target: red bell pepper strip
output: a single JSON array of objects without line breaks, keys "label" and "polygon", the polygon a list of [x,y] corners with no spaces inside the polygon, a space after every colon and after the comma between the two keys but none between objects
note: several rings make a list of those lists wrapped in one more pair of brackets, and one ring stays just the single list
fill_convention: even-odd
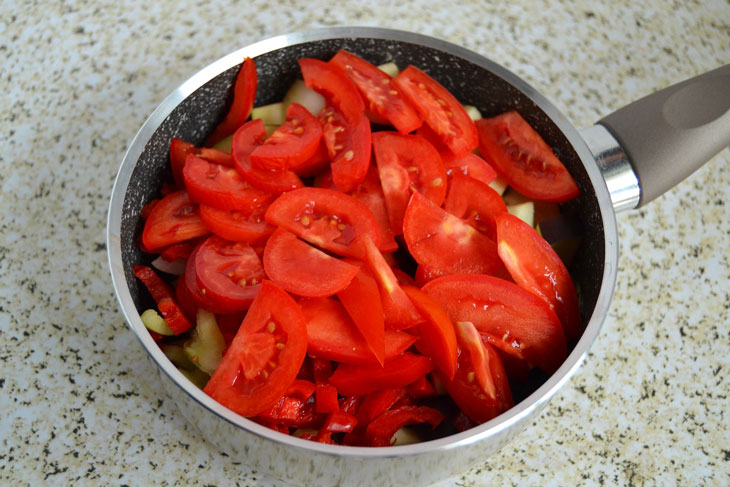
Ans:
[{"label": "red bell pepper strip", "polygon": [[175,301],[171,290],[167,284],[150,268],[146,266],[137,265],[133,267],[135,276],[143,282],[156,302],[161,313],[168,325],[175,335],[183,333],[191,328],[191,323],[185,316]]},{"label": "red bell pepper strip", "polygon": [[382,414],[368,425],[365,435],[365,441],[371,446],[390,446],[394,434],[402,427],[408,425],[428,422],[434,429],[444,419],[444,415],[438,410],[424,406],[404,406],[399,408],[387,411]]},{"label": "red bell pepper strip", "polygon": [[328,384],[319,383],[316,387],[315,402],[316,406],[315,409],[317,413],[332,413],[339,410],[339,404],[337,398],[337,388]]},{"label": "red bell pepper strip", "polygon": [[412,353],[407,352],[402,355],[386,362],[384,367],[377,365],[370,365],[362,366],[346,364],[341,364],[329,379],[330,383],[336,386],[340,394],[347,395],[365,395],[380,389],[401,387],[413,382],[433,369],[433,364],[430,358]]},{"label": "red bell pepper strip", "polygon": [[293,383],[290,385],[285,394],[285,396],[293,397],[301,400],[306,402],[314,393],[316,388],[315,384],[310,381],[302,379],[295,379]]},{"label": "red bell pepper strip", "polygon": [[375,419],[393,406],[405,393],[404,388],[389,388],[373,392],[365,397],[358,411],[357,417],[359,422],[364,425],[370,424]]}]

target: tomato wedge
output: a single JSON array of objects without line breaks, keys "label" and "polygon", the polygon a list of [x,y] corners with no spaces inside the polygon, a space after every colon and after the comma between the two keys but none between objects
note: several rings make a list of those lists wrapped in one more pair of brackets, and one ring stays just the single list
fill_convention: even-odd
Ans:
[{"label": "tomato wedge", "polygon": [[486,184],[474,178],[458,173],[452,177],[447,198],[443,208],[448,212],[459,218],[486,235],[494,242],[497,238],[495,218],[500,214],[507,213],[506,205],[498,193]]},{"label": "tomato wedge", "polygon": [[[343,305],[331,298],[301,299],[300,305],[307,322],[308,346],[308,353],[312,356],[344,363],[364,365],[377,365],[379,362]],[[402,331],[386,330],[384,336],[384,360],[390,360],[400,355],[416,341],[417,337]]]},{"label": "tomato wedge", "polygon": [[430,358],[412,353],[407,352],[389,361],[386,361],[385,366],[376,365],[368,366],[341,364],[330,377],[330,383],[336,386],[340,394],[347,395],[365,395],[380,389],[401,387],[411,383],[433,370],[433,364]]},{"label": "tomato wedge", "polygon": [[255,63],[252,58],[245,58],[237,75],[234,88],[234,94],[232,104],[224,120],[219,124],[211,135],[206,140],[204,145],[211,146],[233,133],[247,120],[251,112],[256,97],[257,85],[257,75]]},{"label": "tomato wedge", "polygon": [[371,211],[364,204],[350,196],[335,190],[307,187],[284,193],[270,205],[265,215],[266,221],[290,231],[299,237],[319,247],[344,256],[357,256],[356,250],[352,248],[352,242],[358,235],[367,235],[378,245],[380,241],[380,234],[377,222]]},{"label": "tomato wedge", "polygon": [[249,211],[241,210],[224,210],[205,205],[200,205],[200,217],[203,223],[215,234],[227,240],[245,242],[251,244],[258,244],[263,242],[274,232],[275,228],[264,220],[264,215],[267,207],[260,207]]},{"label": "tomato wedge", "polygon": [[226,354],[205,387],[204,392],[223,405],[242,416],[253,416],[273,407],[294,381],[305,357],[307,338],[305,320],[296,302],[285,292],[269,281],[264,281]]},{"label": "tomato wedge", "polygon": [[366,116],[362,114],[350,120],[333,107],[326,106],[318,116],[322,125],[323,136],[331,161],[332,176],[335,183],[342,191],[349,192],[353,190],[364,180],[370,164],[372,145],[370,123]]},{"label": "tomato wedge", "polygon": [[497,177],[497,173],[491,165],[481,157],[473,153],[469,153],[460,157],[455,157],[449,153],[441,153],[442,159],[447,176],[451,179],[452,176],[459,173],[476,179],[488,185]]},{"label": "tomato wedge", "polygon": [[378,286],[374,279],[363,270],[359,270],[347,287],[340,291],[337,295],[380,364],[384,364],[385,354],[385,339],[384,316]]},{"label": "tomato wedge", "polygon": [[342,114],[347,122],[351,123],[361,117],[365,109],[365,106],[357,88],[343,72],[335,66],[321,60],[309,58],[303,58],[298,60],[304,81],[306,86],[320,93],[327,101],[328,105],[333,106],[338,112]]},{"label": "tomato wedge", "polygon": [[260,283],[265,277],[264,271],[258,256],[251,246],[245,243],[228,241],[216,236],[211,236],[199,247],[195,255],[195,272],[201,293],[211,302],[218,307],[233,310],[244,310],[248,308],[261,287]]},{"label": "tomato wedge", "polygon": [[263,261],[266,274],[270,279],[288,292],[306,297],[320,297],[329,296],[339,292],[347,287],[359,271],[358,267],[332,257],[304,242],[291,233],[279,227],[268,240],[265,248]]},{"label": "tomato wedge", "polygon": [[240,311],[232,307],[228,307],[224,304],[211,302],[207,295],[203,294],[198,284],[195,266],[195,258],[199,245],[193,252],[187,260],[184,274],[178,279],[176,290],[176,295],[178,302],[189,320],[195,321],[197,313],[197,309],[201,308],[216,314],[228,314]]},{"label": "tomato wedge", "polygon": [[503,271],[503,265],[497,253],[497,246],[493,241],[462,220],[440,208],[418,192],[414,192],[404,218],[404,236],[408,249],[415,260],[421,265],[429,267],[445,274],[496,274]]},{"label": "tomato wedge", "polygon": [[376,66],[356,55],[340,49],[329,62],[339,66],[350,80],[354,82],[370,111],[389,122],[402,134],[407,134],[417,129],[422,123],[422,118],[408,100],[398,90],[392,78]]},{"label": "tomato wedge", "polygon": [[458,348],[454,326],[442,307],[426,294],[416,287],[408,286],[403,286],[403,289],[424,319],[417,328],[420,339],[416,344],[416,348],[422,353],[432,358],[437,369],[439,369],[450,379],[454,377],[458,358]]},{"label": "tomato wedge", "polygon": [[581,326],[580,312],[575,288],[569,272],[560,258],[546,241],[529,225],[513,215],[507,213],[497,216],[498,252],[509,272],[517,284],[543,299],[555,312],[560,319],[567,339],[572,340],[578,336]]},{"label": "tomato wedge", "polygon": [[316,118],[304,107],[297,103],[293,103],[287,108],[286,121],[276,129],[270,137],[266,139],[262,145],[256,147],[250,155],[251,160],[253,164],[265,169],[280,170],[291,168],[303,163],[315,155],[318,149],[322,135],[322,127]]},{"label": "tomato wedge", "polygon": [[208,147],[199,148],[190,143],[177,138],[173,138],[170,145],[170,163],[175,183],[179,188],[184,188],[185,184],[183,175],[183,171],[188,155],[192,153],[199,157],[215,163],[227,166],[232,167],[234,163],[231,154],[222,151],[214,148],[206,148]]},{"label": "tomato wedge", "polygon": [[373,147],[393,233],[397,235],[403,233],[403,217],[412,192],[417,191],[439,206],[443,203],[446,193],[446,175],[440,155],[433,146],[424,139],[416,135],[401,135],[395,132],[375,132],[373,136]]},{"label": "tomato wedge", "polygon": [[276,194],[302,187],[304,184],[294,172],[288,170],[272,171],[258,167],[252,164],[250,157],[255,148],[263,143],[266,137],[266,130],[262,119],[255,119],[241,126],[234,134],[232,140],[232,153],[236,169],[250,185],[261,190]]},{"label": "tomato wedge", "polygon": [[443,307],[452,322],[470,321],[487,338],[489,343],[512,355],[536,365],[548,373],[553,373],[563,362],[567,354],[566,340],[559,319],[543,300],[513,283],[491,276],[470,274],[445,276],[429,281],[422,290]]},{"label": "tomato wedge", "polygon": [[198,157],[193,154],[189,154],[183,172],[186,187],[191,199],[199,203],[222,209],[239,210],[247,210],[264,205],[274,198],[273,194],[251,187],[234,168],[214,163]]},{"label": "tomato wedge", "polygon": [[442,141],[455,156],[463,156],[476,148],[479,142],[477,133],[474,123],[458,100],[440,84],[421,70],[412,65],[405,68],[395,79],[395,83],[403,94],[409,99],[423,118],[426,124],[440,137]]},{"label": "tomato wedge", "polygon": [[149,250],[156,250],[173,244],[209,234],[210,232],[205,226],[200,218],[197,205],[190,198],[187,192],[182,190],[167,195],[154,206],[147,217],[141,239],[145,248]]},{"label": "tomato wedge", "polygon": [[480,152],[494,164],[494,168],[507,183],[521,193],[536,200],[554,202],[563,202],[576,198],[581,192],[572,177],[563,164],[555,155],[550,147],[519,113],[513,110],[491,118],[480,119],[476,124],[478,130]]}]

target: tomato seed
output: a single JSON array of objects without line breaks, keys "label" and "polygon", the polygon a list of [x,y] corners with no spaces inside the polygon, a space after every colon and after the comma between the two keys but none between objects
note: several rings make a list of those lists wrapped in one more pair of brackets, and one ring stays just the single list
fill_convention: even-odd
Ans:
[{"label": "tomato seed", "polygon": [[386,78],[381,80],[381,84],[386,85],[390,83],[390,79]]},{"label": "tomato seed", "polygon": [[474,381],[475,377],[475,373],[474,371],[470,371],[467,375],[467,382],[471,383],[472,382]]},{"label": "tomato seed", "polygon": [[354,157],[354,151],[350,150],[349,150],[344,154],[344,158],[349,161],[350,159],[351,161]]},{"label": "tomato seed", "polygon": [[300,219],[301,224],[305,226],[309,226],[310,222],[310,218],[306,215]]},{"label": "tomato seed", "polygon": [[341,223],[337,225],[337,228],[340,230],[344,230],[346,227],[346,225]]},{"label": "tomato seed", "polygon": [[275,347],[279,350],[281,350],[285,348],[285,344],[280,342],[278,343],[276,343]]},{"label": "tomato seed", "polygon": [[266,370],[262,370],[261,373],[261,375],[265,378],[263,379],[268,379],[269,375],[269,374]]},{"label": "tomato seed", "polygon": [[244,287],[246,286],[247,282],[247,280],[246,279],[242,279],[242,280],[238,282],[239,286]]},{"label": "tomato seed", "polygon": [[416,166],[409,166],[407,169],[408,172],[418,172],[418,167]]},{"label": "tomato seed", "polygon": [[257,284],[258,282],[259,281],[255,278],[251,279],[251,284],[252,286]]},{"label": "tomato seed", "polygon": [[267,331],[272,334],[276,327],[276,325],[273,321],[269,321],[267,324]]},{"label": "tomato seed", "polygon": [[388,92],[392,95],[397,95],[398,93],[398,91],[396,90],[391,90]]},{"label": "tomato seed", "polygon": [[299,126],[293,130],[293,134],[294,133],[298,135],[303,133],[304,131],[303,127]]},{"label": "tomato seed", "polygon": [[442,178],[439,177],[439,178],[432,179],[431,186],[435,187],[440,186],[443,182]]},{"label": "tomato seed", "polygon": [[268,365],[272,368],[275,368],[276,367],[276,363],[272,361],[268,361]]}]

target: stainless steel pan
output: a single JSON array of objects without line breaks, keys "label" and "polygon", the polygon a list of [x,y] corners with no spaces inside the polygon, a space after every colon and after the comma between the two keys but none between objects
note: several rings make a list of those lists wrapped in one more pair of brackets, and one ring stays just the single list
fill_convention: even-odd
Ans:
[{"label": "stainless steel pan", "polygon": [[[486,58],[452,44],[422,35],[377,28],[331,28],[286,35],[265,40],[236,51],[198,72],[165,99],[140,129],[124,158],[114,186],[108,218],[107,243],[112,280],[124,316],[159,371],[162,386],[186,418],[199,429],[207,440],[254,469],[298,485],[336,486],[353,485],[424,485],[467,469],[508,443],[569,379],[582,363],[608,312],[616,278],[618,251],[615,212],[646,204],[730,144],[730,65],[654,94],[609,116],[585,131],[577,131],[551,103],[520,78]],[[255,58],[259,77],[258,105],[281,100],[288,87],[299,75],[296,59],[303,57],[329,58],[340,48],[348,49],[377,64],[393,60],[401,67],[414,63],[445,85],[460,101],[475,105],[486,117],[516,108],[558,153],[580,186],[582,195],[567,208],[579,215],[586,233],[571,271],[582,292],[581,312],[585,329],[561,367],[551,376],[538,382],[513,408],[493,420],[465,432],[414,445],[379,448],[346,447],[321,444],[279,434],[230,412],[196,388],[171,364],[151,338],[139,318],[142,294],[131,267],[145,258],[134,244],[142,206],[156,194],[164,180],[169,179],[168,150],[172,136],[199,144],[225,114],[232,95],[232,85],[239,64],[245,56]]]}]

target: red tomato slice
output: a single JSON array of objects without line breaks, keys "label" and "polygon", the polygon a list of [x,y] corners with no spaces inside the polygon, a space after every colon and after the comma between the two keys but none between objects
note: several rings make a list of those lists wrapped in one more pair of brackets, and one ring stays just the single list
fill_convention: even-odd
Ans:
[{"label": "red tomato slice", "polygon": [[482,392],[491,398],[497,400],[497,393],[494,381],[490,372],[490,356],[482,339],[479,333],[472,322],[457,322],[456,326],[460,343],[462,346],[463,353],[468,353],[468,357],[472,364],[474,369],[476,382],[480,387]]},{"label": "red tomato slice", "polygon": [[336,66],[320,60],[309,58],[298,59],[305,85],[323,95],[330,106],[334,106],[345,118],[347,122],[352,123],[362,116],[365,106],[356,86]]},{"label": "red tomato slice", "polygon": [[195,268],[197,280],[201,293],[216,306],[233,310],[243,310],[248,308],[261,287],[260,283],[265,277],[263,268],[258,256],[251,246],[245,243],[228,241],[216,236],[211,236],[198,249],[195,255]]},{"label": "red tomato slice", "polygon": [[241,126],[234,134],[232,140],[232,154],[236,169],[250,185],[261,190],[276,194],[305,186],[296,174],[289,170],[271,171],[256,166],[251,163],[250,155],[256,147],[262,144],[266,137],[266,131],[262,119],[255,119]]},{"label": "red tomato slice", "polygon": [[352,196],[363,203],[371,210],[377,221],[381,236],[381,242],[379,249],[384,253],[394,252],[398,249],[398,245],[395,239],[390,225],[385,198],[381,185],[378,173],[377,167],[371,164],[365,178],[358,188],[351,193]]},{"label": "red tomato slice", "polygon": [[536,200],[554,202],[563,202],[576,198],[581,192],[563,164],[555,155],[550,147],[517,111],[510,111],[494,117],[481,119],[477,123],[480,152],[493,162],[494,168],[507,183],[521,193]]},{"label": "red tomato slice", "polygon": [[210,233],[200,219],[197,205],[190,198],[185,190],[168,194],[153,207],[146,220],[141,239],[145,248],[152,251],[180,242],[206,235]]},{"label": "red tomato slice", "polygon": [[232,104],[224,120],[219,124],[211,135],[206,140],[204,145],[211,146],[233,133],[247,120],[251,112],[256,97],[257,85],[257,75],[255,63],[252,58],[245,58],[237,76],[234,88],[234,94]]},{"label": "red tomato slice", "polygon": [[447,90],[435,80],[414,66],[407,66],[395,79],[395,83],[403,94],[411,101],[430,128],[440,137],[443,142],[455,156],[462,156],[474,150],[478,144],[478,136],[474,123],[458,100]]},{"label": "red tomato slice", "polygon": [[496,244],[487,237],[462,220],[440,208],[419,193],[414,192],[404,218],[404,236],[408,249],[415,260],[421,265],[426,266],[446,274],[494,274],[502,272],[503,265],[498,256]]},{"label": "red tomato slice", "polygon": [[336,386],[340,394],[347,395],[365,395],[380,389],[402,387],[411,383],[433,370],[433,364],[430,358],[407,352],[389,361],[386,361],[385,366],[376,365],[372,366],[366,366],[346,364],[340,364],[330,378],[330,383]]},{"label": "red tomato slice", "polygon": [[200,217],[202,221],[215,235],[228,240],[244,242],[251,244],[263,243],[274,232],[275,228],[264,220],[265,207],[256,208],[250,211],[240,210],[224,210],[205,205],[200,205]]},{"label": "red tomato slice", "polygon": [[268,277],[274,282],[287,291],[305,297],[320,297],[329,296],[339,292],[348,286],[359,271],[358,267],[332,257],[300,240],[294,235],[279,227],[268,240],[264,252],[264,268]]},{"label": "red tomato slice", "polygon": [[560,319],[567,339],[572,341],[579,335],[581,324],[580,312],[575,288],[569,272],[560,258],[551,247],[532,227],[513,215],[507,213],[497,216],[498,252],[515,282],[522,287],[543,299],[555,312]]},{"label": "red tomato slice", "polygon": [[292,384],[305,357],[307,340],[305,320],[296,302],[285,292],[269,281],[264,281],[226,354],[205,387],[204,392],[226,407],[243,416],[254,416],[273,406]]},{"label": "red tomato slice", "polygon": [[495,218],[500,214],[507,213],[506,205],[498,193],[486,184],[474,178],[458,173],[452,177],[447,198],[444,207],[447,212],[459,218],[486,235],[495,242],[497,237]]},{"label": "red tomato slice", "polygon": [[347,287],[340,291],[337,295],[380,364],[384,364],[385,354],[385,339],[384,318],[378,286],[374,279],[360,269]]},{"label": "red tomato slice", "polygon": [[355,83],[369,110],[391,123],[400,133],[405,134],[412,132],[422,124],[422,119],[410,102],[398,90],[392,78],[376,66],[358,56],[341,49],[330,61],[342,69],[349,79]]},{"label": "red tomato slice", "polygon": [[356,245],[363,256],[366,263],[379,288],[384,315],[386,329],[405,329],[419,324],[423,319],[411,301],[401,287],[391,268],[373,242],[367,235],[358,240]]},{"label": "red tomato slice", "polygon": [[[378,361],[343,305],[331,298],[316,298],[299,301],[307,322],[308,342],[308,353],[312,356],[344,363],[364,365],[377,365]],[[384,354],[385,360],[390,360],[400,355],[406,350],[417,340],[415,336],[402,331],[386,330],[384,336],[385,349]]]},{"label": "red tomato slice", "polygon": [[511,408],[514,404],[507,375],[497,352],[491,345],[481,342],[483,359],[478,366],[483,369],[480,373],[490,378],[494,391],[494,396],[486,393],[476,378],[477,374],[471,353],[464,351],[460,352],[458,367],[454,379],[450,380],[437,370],[436,374],[453,400],[467,417],[478,424],[484,423]]},{"label": "red tomato slice", "polygon": [[438,269],[423,265],[418,265],[415,275],[415,282],[418,287],[422,287],[428,282],[438,277],[441,277],[447,274],[442,271]]},{"label": "red tomato slice", "polygon": [[318,120],[304,107],[297,103],[293,103],[287,108],[286,121],[276,129],[270,137],[265,140],[263,144],[255,148],[250,155],[251,160],[253,164],[265,169],[278,170],[285,170],[305,162],[317,152],[322,135],[322,128]]},{"label": "red tomato slice", "polygon": [[191,199],[199,203],[222,209],[239,210],[249,210],[264,205],[273,199],[274,195],[256,188],[251,187],[234,168],[229,167],[207,161],[189,153],[183,172],[186,187]]},{"label": "red tomato slice", "polygon": [[452,322],[470,321],[483,334],[487,336],[489,343],[510,354],[536,365],[548,373],[554,372],[563,362],[567,354],[567,345],[558,317],[543,300],[513,283],[495,277],[483,275],[453,275],[435,279],[423,286],[423,291],[443,307]]},{"label": "red tomato slice", "polygon": [[183,171],[188,154],[193,152],[196,147],[192,144],[177,138],[172,138],[170,145],[170,165],[175,183],[178,188],[184,188],[185,186],[183,175]]},{"label": "red tomato slice", "polygon": [[416,287],[403,286],[403,289],[424,319],[417,328],[420,339],[416,343],[416,348],[422,353],[432,358],[437,369],[441,370],[450,379],[454,377],[458,356],[457,342],[453,324],[442,307],[431,298]]},{"label": "red tomato slice", "polygon": [[416,135],[403,135],[393,132],[375,132],[373,136],[373,147],[393,233],[397,235],[403,233],[403,217],[412,192],[419,192],[439,206],[443,203],[446,193],[447,180],[441,157],[433,146],[424,139]]},{"label": "red tomato slice", "polygon": [[290,168],[294,173],[300,177],[305,178],[316,176],[326,170],[330,165],[330,157],[324,140],[321,140],[315,153],[308,159]]},{"label": "red tomato slice", "polygon": [[349,120],[337,110],[327,105],[318,116],[323,128],[323,137],[330,157],[333,181],[342,191],[349,192],[355,189],[364,180],[370,164],[372,145],[370,123],[364,114]]},{"label": "red tomato slice", "polygon": [[202,293],[198,284],[195,266],[195,256],[197,253],[197,247],[186,262],[186,269],[184,273],[177,282],[176,295],[178,301],[186,315],[190,320],[195,321],[197,313],[197,309],[201,308],[217,314],[228,314],[237,311],[237,310],[211,302],[206,295]]},{"label": "red tomato slice", "polygon": [[459,173],[476,179],[488,185],[497,177],[497,173],[487,161],[473,153],[469,153],[461,157],[455,157],[448,153],[441,153],[442,159],[447,176],[451,179],[452,176]]},{"label": "red tomato slice", "polygon": [[293,233],[299,237],[319,247],[344,256],[358,256],[351,245],[356,236],[367,235],[378,245],[380,241],[380,234],[376,220],[371,211],[362,203],[350,196],[335,190],[307,187],[284,193],[271,204],[265,215],[266,220],[270,223],[281,227]]}]

